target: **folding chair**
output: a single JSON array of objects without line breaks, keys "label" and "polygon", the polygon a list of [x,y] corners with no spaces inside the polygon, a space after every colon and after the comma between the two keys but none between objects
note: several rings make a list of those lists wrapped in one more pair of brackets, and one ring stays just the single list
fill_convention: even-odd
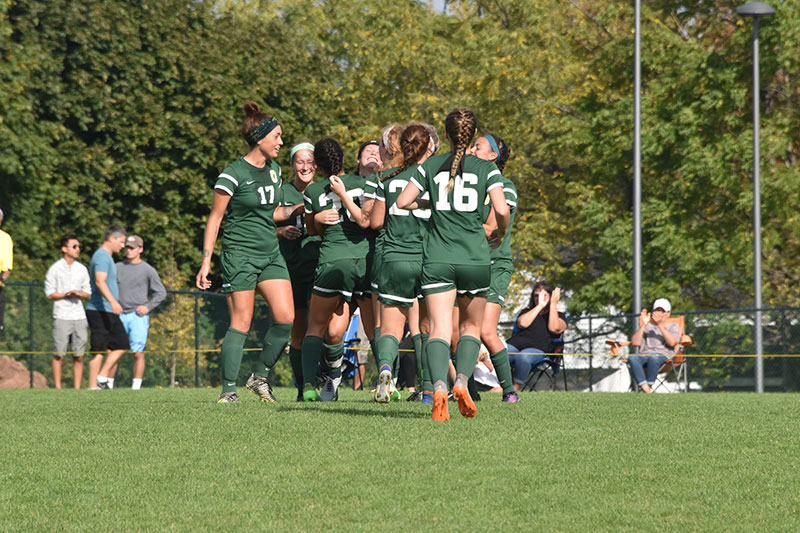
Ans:
[{"label": "folding chair", "polygon": [[520,391],[533,391],[536,385],[542,377],[546,377],[549,381],[550,389],[556,391],[557,379],[559,374],[563,375],[564,386],[564,390],[567,391],[567,383],[566,370],[564,364],[564,357],[561,355],[553,355],[563,353],[564,342],[562,338],[552,340],[552,354],[546,354],[543,359],[534,365],[526,381],[520,389]]},{"label": "folding chair", "polygon": [[[653,386],[652,391],[654,392],[661,387],[667,387],[670,375],[674,378],[678,392],[688,392],[688,384],[687,361],[684,352],[684,347],[688,347],[694,344],[692,338],[685,333],[685,320],[683,316],[671,316],[667,319],[667,323],[673,323],[679,325],[680,339],[675,355],[667,360],[660,366],[657,379]],[[610,355],[617,356],[622,356],[621,351],[621,347],[630,345],[630,341],[619,342],[608,338],[605,343],[610,346]],[[633,390],[638,390],[638,385],[632,381],[632,386]],[[640,317],[639,324],[640,328],[643,324]],[[627,358],[623,358],[624,363],[628,363]]]}]

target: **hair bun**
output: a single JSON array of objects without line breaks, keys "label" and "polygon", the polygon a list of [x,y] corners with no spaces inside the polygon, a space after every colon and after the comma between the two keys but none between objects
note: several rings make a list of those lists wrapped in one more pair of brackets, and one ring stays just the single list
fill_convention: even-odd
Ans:
[{"label": "hair bun", "polygon": [[243,108],[246,116],[254,116],[261,113],[261,108],[256,102],[252,101],[247,101],[243,104]]}]

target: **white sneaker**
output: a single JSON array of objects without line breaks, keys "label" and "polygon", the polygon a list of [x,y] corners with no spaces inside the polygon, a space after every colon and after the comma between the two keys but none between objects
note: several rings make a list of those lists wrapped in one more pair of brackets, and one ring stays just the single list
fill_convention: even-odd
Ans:
[{"label": "white sneaker", "polygon": [[376,403],[389,403],[391,399],[391,391],[393,384],[392,375],[390,370],[384,370],[380,372],[378,385],[373,398]]},{"label": "white sneaker", "polygon": [[335,379],[325,375],[325,381],[321,388],[319,395],[322,402],[338,401],[338,387],[341,382],[341,375]]}]

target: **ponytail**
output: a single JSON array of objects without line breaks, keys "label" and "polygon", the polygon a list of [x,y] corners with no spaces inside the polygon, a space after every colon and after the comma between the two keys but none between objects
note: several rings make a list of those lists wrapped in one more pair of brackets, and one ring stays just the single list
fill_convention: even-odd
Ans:
[{"label": "ponytail", "polygon": [[447,136],[453,141],[455,145],[449,173],[450,177],[446,189],[448,193],[454,188],[455,175],[462,169],[463,161],[466,151],[477,129],[477,121],[473,112],[467,108],[456,108],[448,114],[445,123],[445,128]]}]

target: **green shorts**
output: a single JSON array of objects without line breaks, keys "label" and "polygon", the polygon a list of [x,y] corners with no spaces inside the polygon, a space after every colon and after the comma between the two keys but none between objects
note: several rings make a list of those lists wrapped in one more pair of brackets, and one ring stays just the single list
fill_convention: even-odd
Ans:
[{"label": "green shorts", "polygon": [[513,262],[508,260],[500,259],[502,260],[495,260],[491,265],[491,275],[490,288],[487,297],[488,302],[503,305],[510,282],[513,271]]},{"label": "green shorts", "polygon": [[229,251],[223,250],[220,256],[223,278],[222,290],[226,293],[255,290],[257,284],[263,281],[273,279],[290,279],[284,258],[277,249],[271,256],[261,257],[254,257],[249,253],[237,250]]},{"label": "green shorts", "polygon": [[489,264],[456,265],[447,263],[424,263],[422,271],[422,293],[426,295],[438,293],[456,289],[459,296],[485,297],[489,290],[491,274]]},{"label": "green shorts", "polygon": [[291,265],[287,264],[289,271],[292,286],[294,305],[294,309],[307,309],[312,293],[315,276],[316,262],[313,264]]},{"label": "green shorts", "polygon": [[370,298],[373,293],[378,293],[378,289],[381,265],[382,265],[381,255],[376,251],[371,251],[366,257],[366,263],[364,282],[355,292],[356,298],[360,299],[365,298]]},{"label": "green shorts", "polygon": [[316,271],[312,293],[320,296],[327,297],[342,296],[348,302],[352,300],[365,282],[365,274],[366,262],[364,258],[358,259],[345,259],[319,264]]},{"label": "green shorts", "polygon": [[388,305],[403,307],[411,307],[416,299],[421,296],[422,261],[391,261],[383,263],[383,268],[379,278],[379,284],[381,288],[379,295],[379,301]]}]

